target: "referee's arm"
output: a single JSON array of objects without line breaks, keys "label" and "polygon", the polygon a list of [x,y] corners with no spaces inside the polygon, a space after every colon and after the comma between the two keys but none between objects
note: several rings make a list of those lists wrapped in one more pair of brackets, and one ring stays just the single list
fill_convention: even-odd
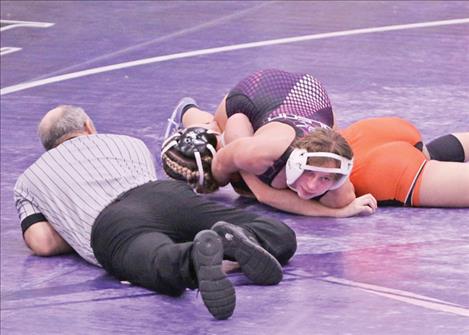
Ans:
[{"label": "referee's arm", "polygon": [[26,228],[23,234],[24,240],[27,246],[32,250],[35,255],[42,256],[52,256],[72,252],[73,250],[70,246],[54,229],[47,221],[38,221]]},{"label": "referee's arm", "polygon": [[21,227],[25,244],[32,250],[35,255],[42,256],[52,256],[71,252],[73,250],[70,246],[56,231],[50,224],[37,206],[31,200],[29,195],[30,193],[24,187],[25,179],[21,175],[15,186],[14,195],[15,205],[17,209],[21,223]]}]

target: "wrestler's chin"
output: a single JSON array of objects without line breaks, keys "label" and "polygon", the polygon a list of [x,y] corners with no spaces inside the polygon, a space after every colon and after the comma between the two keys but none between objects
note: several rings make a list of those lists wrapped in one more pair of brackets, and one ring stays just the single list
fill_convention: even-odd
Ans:
[{"label": "wrestler's chin", "polygon": [[310,200],[310,199],[315,197],[318,195],[314,194],[300,192],[297,192],[298,197],[304,200]]}]

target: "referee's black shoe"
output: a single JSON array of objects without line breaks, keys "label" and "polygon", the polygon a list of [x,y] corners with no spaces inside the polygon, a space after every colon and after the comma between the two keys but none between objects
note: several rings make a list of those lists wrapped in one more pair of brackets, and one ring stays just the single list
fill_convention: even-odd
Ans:
[{"label": "referee's black shoe", "polygon": [[223,252],[223,245],[219,236],[213,230],[202,230],[195,237],[192,252],[192,258],[194,267],[198,281],[198,287],[205,305],[211,314],[217,319],[221,320],[229,318],[234,312],[236,302],[235,289],[230,281],[222,270]]},{"label": "referee's black shoe", "polygon": [[276,285],[282,280],[283,274],[281,265],[270,253],[260,246],[255,237],[248,233],[242,228],[226,222],[221,221],[214,224],[212,228],[222,239],[223,243],[224,255],[238,262],[243,273],[252,281],[256,284],[263,285]]}]

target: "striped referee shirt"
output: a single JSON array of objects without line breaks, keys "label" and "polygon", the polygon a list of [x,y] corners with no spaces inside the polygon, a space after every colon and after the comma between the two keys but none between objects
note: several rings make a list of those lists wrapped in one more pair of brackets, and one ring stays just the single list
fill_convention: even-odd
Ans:
[{"label": "striped referee shirt", "polygon": [[123,135],[96,134],[79,136],[66,141],[55,148],[46,152],[19,177],[14,190],[15,202],[21,222],[23,233],[32,225],[40,221],[48,221],[53,227],[76,252],[89,262],[99,265],[93,253],[90,243],[92,225],[100,212],[120,194],[145,183],[156,180],[156,176],[153,157],[145,144],[141,140]]}]

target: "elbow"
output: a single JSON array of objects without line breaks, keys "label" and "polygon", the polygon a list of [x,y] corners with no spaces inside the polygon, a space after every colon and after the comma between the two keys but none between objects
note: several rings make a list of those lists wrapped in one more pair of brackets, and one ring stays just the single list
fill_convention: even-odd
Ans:
[{"label": "elbow", "polygon": [[44,257],[56,255],[59,247],[58,241],[52,233],[46,228],[32,226],[26,230],[24,234],[24,239],[26,244],[32,251],[35,255]]},{"label": "elbow", "polygon": [[54,255],[55,249],[54,245],[52,244],[50,240],[45,240],[43,241],[39,240],[35,240],[28,243],[27,242],[27,246],[30,248],[34,255],[39,256],[46,257]]},{"label": "elbow", "polygon": [[257,194],[254,194],[255,197],[258,202],[265,205],[269,205],[269,204],[266,199],[266,198]]},{"label": "elbow", "polygon": [[47,257],[55,255],[55,248],[51,245],[38,245],[34,246],[30,246],[30,248],[36,256]]},{"label": "elbow", "polygon": [[[257,185],[260,181],[256,181],[255,183],[251,183],[249,179],[244,178],[244,180],[251,194],[251,198],[255,198],[257,202],[264,204],[268,204],[267,202],[267,198],[266,194],[263,190],[258,188]],[[253,178],[257,179],[257,176]],[[240,174],[243,176],[244,173]]]},{"label": "elbow", "polygon": [[262,204],[269,205],[267,201],[267,197],[265,196],[263,192],[259,192],[259,191],[254,189],[254,191],[250,186],[250,190],[252,194],[253,195],[251,197],[255,198],[257,202],[261,203]]}]

